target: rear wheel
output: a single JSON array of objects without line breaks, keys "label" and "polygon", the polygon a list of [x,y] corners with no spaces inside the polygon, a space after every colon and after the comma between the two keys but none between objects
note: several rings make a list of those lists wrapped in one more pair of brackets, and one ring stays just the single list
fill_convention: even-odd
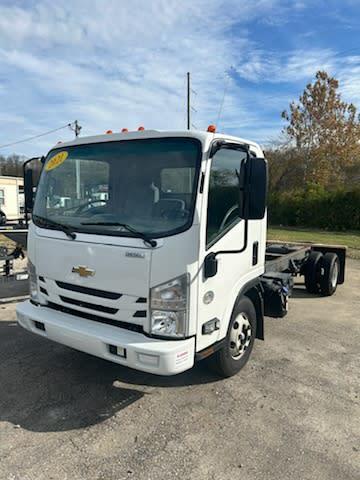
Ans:
[{"label": "rear wheel", "polygon": [[305,284],[306,289],[308,293],[316,294],[319,293],[319,280],[320,274],[321,260],[323,256],[321,252],[311,251],[308,257],[304,268]]},{"label": "rear wheel", "polygon": [[254,305],[248,297],[242,297],[239,301],[234,309],[225,341],[224,347],[215,353],[211,360],[211,364],[214,370],[222,376],[227,377],[233,376],[243,368],[249,359],[253,346],[256,335],[256,313]]},{"label": "rear wheel", "polygon": [[327,252],[323,257],[321,262],[320,281],[320,290],[322,295],[327,296],[331,296],[336,290],[338,281],[339,271],[339,260],[338,256],[334,253]]}]

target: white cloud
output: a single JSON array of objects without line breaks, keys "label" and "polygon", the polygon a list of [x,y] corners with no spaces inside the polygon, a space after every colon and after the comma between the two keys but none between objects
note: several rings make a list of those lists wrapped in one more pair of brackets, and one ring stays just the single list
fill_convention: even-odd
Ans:
[{"label": "white cloud", "polygon": [[[84,132],[93,133],[109,128],[120,128],[124,125],[134,128],[140,123],[153,128],[180,128],[184,126],[185,95],[184,80],[187,69],[194,73],[194,87],[199,92],[194,101],[200,114],[193,120],[202,127],[213,118],[222,94],[223,76],[239,50],[248,44],[246,38],[228,39],[224,31],[234,21],[222,7],[222,2],[180,2],[160,0],[152,2],[145,1],[121,2],[92,2],[90,10],[88,2],[81,1],[54,5],[45,1],[39,2],[30,10],[17,7],[0,7],[0,61],[9,78],[15,78],[16,91],[8,85],[7,108],[19,108],[41,131],[78,117],[84,125]],[[230,1],[229,8],[236,9],[238,21],[244,21],[260,12],[251,1],[242,2],[241,13],[236,1]],[[259,9],[270,8],[276,1],[257,1]],[[9,132],[2,131],[0,143],[9,143]]]},{"label": "white cloud", "polygon": [[[280,54],[261,50],[248,30],[249,21],[272,23],[275,16],[283,22],[305,8],[304,2],[299,1],[290,8],[287,0],[186,0],[181,2],[173,0],[92,1],[52,2],[48,0],[38,0],[30,4],[0,5],[0,19],[1,111],[8,119],[18,117],[25,120],[17,122],[3,121],[0,133],[0,144],[39,133],[69,122],[77,118],[83,126],[82,134],[94,134],[108,129],[135,128],[142,123],[148,128],[185,128],[185,71],[192,71],[193,88],[198,92],[193,101],[197,112],[193,116],[193,123],[202,128],[216,120],[230,66],[234,66],[238,76],[232,74],[221,120],[221,128],[260,140],[279,131],[281,123],[277,113],[287,106],[292,92],[286,91],[279,96],[261,92],[261,86],[289,83],[298,84],[310,79],[319,68],[333,69],[338,67],[334,51],[328,49],[294,50]],[[71,137],[71,132],[64,131],[31,143],[16,146],[17,151],[31,154],[46,150],[64,134],[64,139]],[[352,78],[358,73],[356,60],[349,61],[346,70]],[[344,84],[344,92],[353,93],[354,84],[349,78]],[[249,81],[250,85],[240,87],[243,80]],[[268,113],[276,111],[276,115],[273,121]],[[0,150],[5,154],[11,150]],[[297,94],[297,87],[291,90]]]},{"label": "white cloud", "polygon": [[287,52],[273,52],[254,49],[250,54],[248,59],[237,69],[238,75],[250,81],[257,82],[281,83],[290,82],[303,82],[312,79],[317,71],[321,69],[331,72],[337,63],[336,52],[329,49],[316,49],[298,50]]}]

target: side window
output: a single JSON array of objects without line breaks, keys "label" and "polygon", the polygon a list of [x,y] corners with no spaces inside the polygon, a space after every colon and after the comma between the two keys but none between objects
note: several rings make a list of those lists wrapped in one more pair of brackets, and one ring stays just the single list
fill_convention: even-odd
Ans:
[{"label": "side window", "polygon": [[215,242],[223,233],[229,229],[239,221],[239,210],[238,206],[239,202],[239,174],[241,163],[246,157],[245,153],[237,150],[225,149],[220,149],[215,155],[212,160],[210,175],[208,199],[207,221],[206,242],[207,246]]},{"label": "side window", "polygon": [[0,207],[5,205],[5,193],[4,189],[0,189]]}]

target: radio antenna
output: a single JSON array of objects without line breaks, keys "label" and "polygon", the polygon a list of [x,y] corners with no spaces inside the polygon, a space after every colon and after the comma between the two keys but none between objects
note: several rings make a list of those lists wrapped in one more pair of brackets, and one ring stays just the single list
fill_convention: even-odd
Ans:
[{"label": "radio antenna", "polygon": [[219,128],[221,117],[225,101],[231,78],[230,74],[231,70],[235,70],[233,66],[230,66],[229,72],[227,72],[224,87],[223,95],[222,99],[220,103],[217,119],[215,124],[217,128]]}]

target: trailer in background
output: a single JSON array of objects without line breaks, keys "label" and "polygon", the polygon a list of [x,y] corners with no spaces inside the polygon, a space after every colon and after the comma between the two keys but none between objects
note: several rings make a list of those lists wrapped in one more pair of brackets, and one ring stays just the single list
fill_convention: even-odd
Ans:
[{"label": "trailer in background", "polygon": [[23,178],[19,177],[5,176],[0,176],[0,210],[3,214],[0,214],[0,224],[4,224],[8,221],[17,221],[24,215],[24,183]]}]

